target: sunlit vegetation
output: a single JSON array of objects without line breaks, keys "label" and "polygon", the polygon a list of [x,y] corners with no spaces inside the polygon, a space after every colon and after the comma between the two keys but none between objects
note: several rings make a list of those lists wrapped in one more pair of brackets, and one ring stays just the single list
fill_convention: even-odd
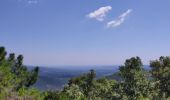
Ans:
[{"label": "sunlit vegetation", "polygon": [[127,59],[123,65],[119,67],[119,71],[115,75],[119,77],[119,79],[115,80],[111,78],[105,77],[97,79],[96,74],[94,70],[90,70],[89,72],[74,78],[70,79],[68,83],[62,90],[48,91],[41,91],[35,88],[30,87],[38,80],[39,67],[35,67],[35,68],[29,71],[23,63],[23,56],[19,54],[16,58],[14,53],[7,55],[6,51],[4,47],[0,47],[0,100],[169,100],[170,98],[170,57],[161,57],[157,60],[150,61],[150,65],[151,69],[150,71],[145,71],[141,59],[138,57],[134,57]]}]

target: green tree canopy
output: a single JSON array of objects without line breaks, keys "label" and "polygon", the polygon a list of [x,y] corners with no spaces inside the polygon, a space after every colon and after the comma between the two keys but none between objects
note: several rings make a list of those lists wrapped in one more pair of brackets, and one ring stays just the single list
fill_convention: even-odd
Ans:
[{"label": "green tree canopy", "polygon": [[119,71],[120,69],[120,75],[122,79],[122,81],[118,83],[119,84],[115,87],[114,87],[116,92],[118,93],[117,98],[119,99],[136,100],[143,100],[143,98],[149,98],[150,94],[150,88],[149,81],[146,77],[144,73],[143,65],[141,59],[138,57],[133,57],[129,59],[128,58],[125,62],[125,65],[124,66],[120,66]]},{"label": "green tree canopy", "polygon": [[163,57],[163,56],[158,59],[160,60],[155,60],[150,62],[150,65],[152,69],[151,72],[152,76],[155,80],[157,84],[158,85],[156,85],[159,90],[159,94],[162,98],[166,98],[170,97],[170,57]]},{"label": "green tree canopy", "polygon": [[4,47],[0,47],[0,94],[13,92],[14,91],[19,91],[20,89],[27,88],[34,84],[37,80],[38,77],[39,67],[35,67],[33,70],[29,71],[25,65],[23,63],[23,57],[24,56],[20,55],[16,58],[15,59],[15,54],[13,53],[9,54],[9,57],[6,56],[6,51]]}]

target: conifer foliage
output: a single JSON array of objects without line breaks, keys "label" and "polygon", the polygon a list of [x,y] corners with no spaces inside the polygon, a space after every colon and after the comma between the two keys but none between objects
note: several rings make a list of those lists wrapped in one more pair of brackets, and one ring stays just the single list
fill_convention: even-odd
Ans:
[{"label": "conifer foliage", "polygon": [[24,56],[20,55],[16,58],[14,53],[9,54],[8,58],[7,55],[7,53],[4,47],[0,47],[0,98],[3,98],[4,95],[9,95],[15,94],[15,92],[25,89],[27,89],[31,86],[37,81],[38,77],[39,67],[35,67],[33,70],[29,71],[25,65],[23,63],[23,57]]},{"label": "conifer foliage", "polygon": [[0,100],[170,100],[170,57],[161,57],[157,60],[150,61],[150,70],[145,70],[141,60],[139,57],[133,57],[125,61],[124,65],[120,66],[118,74],[113,74],[120,78],[119,80],[109,79],[106,77],[96,78],[96,73],[94,70],[90,70],[89,72],[79,76],[70,79],[67,85],[65,85],[63,89],[59,90],[51,91],[40,91],[35,88],[30,87],[37,82],[39,71],[39,67],[34,67],[32,70],[28,69],[28,66],[25,66],[23,62],[24,57],[22,55],[18,55],[17,58],[13,52],[7,56],[7,53],[4,47],[0,47]]},{"label": "conifer foliage", "polygon": [[168,98],[170,95],[170,57],[163,57],[163,56],[158,59],[160,60],[157,60],[151,61],[150,65],[152,69],[151,72],[152,76],[155,80],[157,87],[157,88],[159,92],[159,96],[162,98]]}]

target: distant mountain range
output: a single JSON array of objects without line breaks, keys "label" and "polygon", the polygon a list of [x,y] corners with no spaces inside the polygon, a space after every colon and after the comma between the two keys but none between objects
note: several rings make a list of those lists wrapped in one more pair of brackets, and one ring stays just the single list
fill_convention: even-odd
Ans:
[{"label": "distant mountain range", "polygon": [[[74,67],[70,66],[72,67],[68,67],[64,66],[66,67],[51,67],[53,68],[47,67],[40,67],[40,71],[38,80],[34,86],[32,87],[35,87],[41,90],[49,90],[60,89],[69,82],[68,81],[68,80],[74,77],[81,75],[81,74],[89,72],[90,69],[94,69],[96,72],[96,74],[97,78],[106,77],[108,78],[111,77],[113,78],[114,76],[114,79],[118,78],[117,74],[115,73],[118,72],[119,67],[117,66],[97,66],[93,67],[87,66]],[[150,67],[146,66],[144,67],[147,69]]]}]

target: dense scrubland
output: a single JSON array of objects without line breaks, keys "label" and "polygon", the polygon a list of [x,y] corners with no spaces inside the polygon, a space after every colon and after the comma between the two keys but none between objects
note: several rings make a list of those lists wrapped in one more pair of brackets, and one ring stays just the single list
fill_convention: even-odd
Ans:
[{"label": "dense scrubland", "polygon": [[64,88],[60,90],[46,91],[41,91],[35,88],[30,87],[35,84],[38,78],[39,68],[40,67],[36,67],[29,71],[23,63],[23,56],[21,55],[15,57],[15,54],[13,53],[7,55],[7,53],[4,47],[0,47],[0,100],[170,100],[170,57],[163,57],[163,56],[156,60],[152,60],[150,63],[151,70],[147,71],[145,70],[141,60],[139,57],[134,57],[127,59],[123,65],[119,67],[119,72],[118,72],[112,76],[117,75],[120,77],[118,80],[113,80],[115,79],[105,77],[97,79],[96,74],[94,70],[90,70],[89,73],[84,74],[74,78],[70,79],[68,83]]}]

